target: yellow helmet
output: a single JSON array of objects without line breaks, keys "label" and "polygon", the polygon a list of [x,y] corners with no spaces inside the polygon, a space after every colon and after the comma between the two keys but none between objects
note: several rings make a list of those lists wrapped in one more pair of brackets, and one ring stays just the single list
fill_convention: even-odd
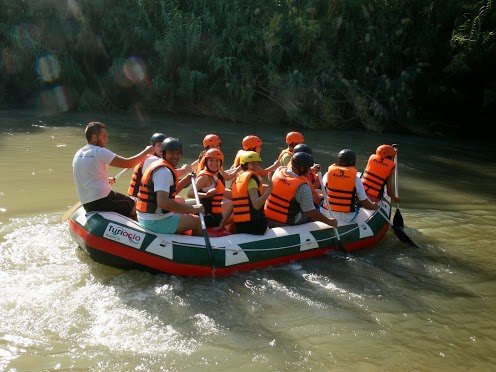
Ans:
[{"label": "yellow helmet", "polygon": [[241,155],[239,160],[241,165],[252,162],[262,162],[262,160],[260,156],[257,152],[251,151],[244,151]]}]

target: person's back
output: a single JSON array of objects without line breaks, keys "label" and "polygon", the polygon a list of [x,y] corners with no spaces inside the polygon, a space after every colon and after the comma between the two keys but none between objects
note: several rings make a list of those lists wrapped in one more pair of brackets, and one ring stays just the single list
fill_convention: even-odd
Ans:
[{"label": "person's back", "polygon": [[112,152],[105,147],[108,141],[108,137],[105,124],[98,122],[90,122],[85,129],[85,135],[88,143],[82,148],[77,151],[72,161],[74,182],[76,186],[78,197],[86,212],[99,211],[113,211],[132,218],[135,214],[135,203],[133,199],[127,196],[112,190],[109,182],[108,171],[108,166],[127,168],[133,167],[143,160],[147,155],[153,152],[152,146],[148,146],[141,152],[129,158],[124,158]]},{"label": "person's back", "polygon": [[327,217],[315,209],[311,191],[311,187],[306,176],[314,164],[312,155],[302,152],[293,154],[288,167],[282,167],[277,170],[273,178],[273,189],[265,205],[265,213],[268,220],[269,227],[277,227],[287,225],[294,225],[301,224],[312,221],[318,221],[323,222],[331,226],[336,226],[336,220]]},{"label": "person's back", "polygon": [[[298,224],[301,220],[301,197],[297,197],[297,193],[300,188],[304,184],[308,186],[308,182],[306,176],[299,176],[295,173],[286,167],[281,167],[277,169],[272,178],[273,187],[264,209],[265,215],[269,221],[269,226],[271,226],[270,221],[278,222],[282,224],[293,225]],[[311,201],[309,206],[314,207]]]},{"label": "person's back", "polygon": [[[364,208],[374,210],[379,209],[378,205],[370,201],[365,193],[361,179],[357,174],[355,153],[349,149],[344,149],[339,152],[337,162],[330,165],[326,174],[324,175],[323,180],[326,190],[328,200],[333,214],[340,220],[349,222],[355,218],[358,212],[357,203]],[[324,205],[321,210],[326,213],[326,206]]]},{"label": "person's back", "polygon": [[370,156],[367,164],[362,176],[362,180],[365,191],[372,201],[378,201],[382,196],[387,184],[387,192],[394,202],[400,201],[395,195],[394,182],[394,177],[395,163],[393,159],[396,155],[396,151],[391,145],[382,145],[377,148],[376,153]]},{"label": "person's back", "polygon": [[299,132],[293,132],[295,131],[287,133],[285,140],[288,148],[282,150],[278,158],[279,163],[284,166],[288,165],[293,155],[295,146],[299,144],[303,144],[304,140],[304,136]]}]

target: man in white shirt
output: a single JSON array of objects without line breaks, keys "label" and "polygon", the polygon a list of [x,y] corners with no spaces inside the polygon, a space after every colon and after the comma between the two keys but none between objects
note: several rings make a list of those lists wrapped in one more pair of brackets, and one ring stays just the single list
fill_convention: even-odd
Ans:
[{"label": "man in white shirt", "polygon": [[116,181],[108,178],[108,165],[123,168],[130,168],[144,160],[147,154],[151,154],[155,151],[152,146],[147,146],[143,151],[129,158],[125,158],[117,155],[105,147],[108,141],[108,136],[105,124],[98,122],[91,122],[86,126],[85,133],[88,144],[76,152],[72,163],[74,181],[76,186],[78,197],[86,212],[95,211],[113,211],[129,217],[134,217],[136,214],[134,200],[123,194],[112,191],[111,184]]}]

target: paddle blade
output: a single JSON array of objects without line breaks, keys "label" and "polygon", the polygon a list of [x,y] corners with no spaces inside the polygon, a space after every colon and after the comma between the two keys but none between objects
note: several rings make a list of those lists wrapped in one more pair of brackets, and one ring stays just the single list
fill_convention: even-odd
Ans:
[{"label": "paddle blade", "polygon": [[402,229],[404,228],[404,222],[399,208],[396,208],[396,211],[393,220],[393,225]]},{"label": "paddle blade", "polygon": [[418,245],[414,242],[411,239],[404,231],[404,229],[394,225],[392,226],[395,233],[399,240],[407,244],[412,247],[417,247],[418,249]]},{"label": "paddle blade", "polygon": [[67,221],[75,211],[81,207],[81,203],[79,202],[77,202],[64,213],[61,220],[63,222]]}]

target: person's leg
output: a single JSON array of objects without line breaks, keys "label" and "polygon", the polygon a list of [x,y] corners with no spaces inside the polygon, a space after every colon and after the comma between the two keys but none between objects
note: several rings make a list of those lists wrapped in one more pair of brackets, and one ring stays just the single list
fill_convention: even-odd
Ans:
[{"label": "person's leg", "polygon": [[200,220],[198,216],[190,214],[180,214],[179,217],[179,223],[176,229],[176,233],[183,233],[183,232],[188,230],[192,230],[192,235],[198,236],[202,236],[202,232]]}]

